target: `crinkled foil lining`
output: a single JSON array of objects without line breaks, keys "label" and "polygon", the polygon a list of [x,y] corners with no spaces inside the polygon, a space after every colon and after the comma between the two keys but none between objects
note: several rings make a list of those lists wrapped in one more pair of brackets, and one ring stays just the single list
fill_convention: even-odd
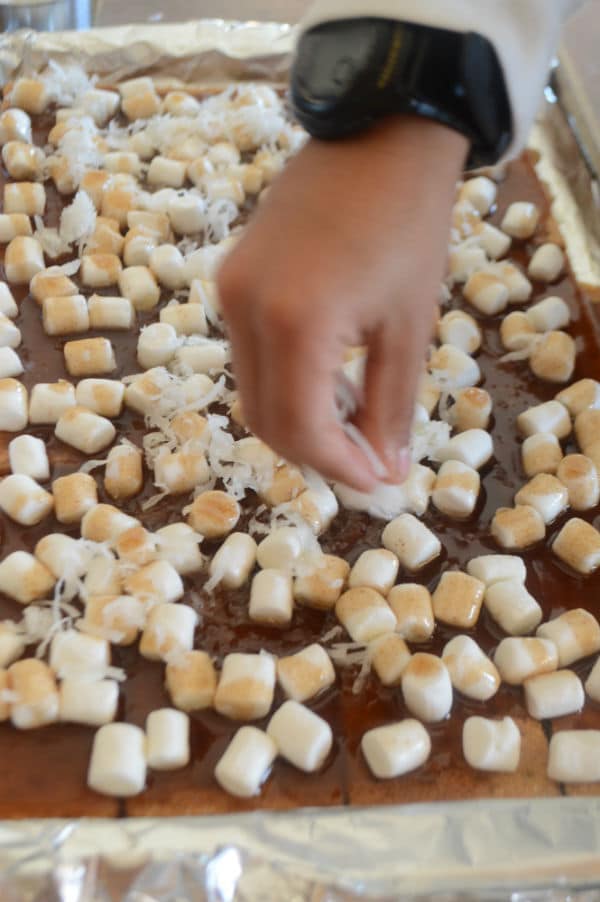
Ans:
[{"label": "crinkled foil lining", "polygon": [[[349,902],[353,900],[481,899],[547,902],[600,900],[600,798],[563,798],[546,800],[490,801],[356,809],[324,809],[211,817],[105,820],[0,822],[0,902]],[[285,81],[294,29],[281,25],[210,20],[173,26],[155,25],[48,34],[25,32],[0,37],[0,83],[43,66],[49,58],[64,62],[74,57],[107,82],[147,73],[169,85],[179,81],[201,87],[244,78]],[[575,273],[580,282],[600,286],[600,219],[592,179],[557,103],[550,96],[532,135],[532,146],[540,155],[538,171],[554,198],[554,214],[562,229]]]}]

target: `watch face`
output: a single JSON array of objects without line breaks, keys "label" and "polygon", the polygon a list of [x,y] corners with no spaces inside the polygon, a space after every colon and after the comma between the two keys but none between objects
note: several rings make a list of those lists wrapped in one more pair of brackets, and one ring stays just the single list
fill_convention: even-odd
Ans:
[{"label": "watch face", "polygon": [[369,68],[377,47],[378,28],[376,23],[363,20],[338,23],[323,26],[305,34],[302,39],[302,51],[297,61],[295,77],[297,86],[311,101],[335,101],[347,95],[358,76],[362,79]]}]

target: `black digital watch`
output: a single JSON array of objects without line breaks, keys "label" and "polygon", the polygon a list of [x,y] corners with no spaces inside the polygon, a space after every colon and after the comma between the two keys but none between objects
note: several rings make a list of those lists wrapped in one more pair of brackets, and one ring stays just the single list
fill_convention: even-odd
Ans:
[{"label": "black digital watch", "polygon": [[464,134],[470,142],[469,169],[496,163],[509,146],[512,136],[511,112],[503,72],[494,47],[485,37],[475,33],[463,33],[386,19],[367,17],[328,22],[307,30],[300,39],[291,78],[291,98],[296,117],[312,136],[323,139],[336,139],[364,130],[383,117],[396,113],[408,113],[433,119]]}]

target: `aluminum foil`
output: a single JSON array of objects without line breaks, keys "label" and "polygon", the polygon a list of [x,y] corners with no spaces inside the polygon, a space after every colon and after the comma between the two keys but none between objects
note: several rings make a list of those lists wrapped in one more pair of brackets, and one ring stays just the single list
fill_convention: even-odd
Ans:
[{"label": "aluminum foil", "polygon": [[[600,900],[600,798],[564,798],[553,799],[489,801],[359,809],[327,809],[191,818],[0,822],[0,902],[349,902],[353,900],[481,899],[547,902]],[[49,58],[64,62],[74,57],[107,82],[147,73],[171,85],[179,80],[201,86],[245,78],[285,81],[294,32],[289,26],[211,20],[174,26],[155,25],[48,34],[22,32],[0,38],[0,83],[43,66]],[[600,285],[600,221],[591,176],[578,151],[555,97],[550,95],[531,139],[541,158],[537,169],[554,197],[554,213],[563,230],[573,267],[581,282]]]}]

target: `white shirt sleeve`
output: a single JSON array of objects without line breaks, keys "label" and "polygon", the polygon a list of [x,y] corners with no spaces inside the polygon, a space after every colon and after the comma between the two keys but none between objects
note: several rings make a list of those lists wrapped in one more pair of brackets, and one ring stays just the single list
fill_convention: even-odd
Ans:
[{"label": "white shirt sleeve", "polygon": [[367,0],[319,0],[309,10],[302,23],[303,30],[326,21],[359,17],[383,17],[462,32],[476,32],[486,37],[494,45],[504,72],[513,118],[513,141],[506,156],[516,155],[524,145],[539,105],[553,55],[557,47],[561,23],[579,3],[572,0]]}]

